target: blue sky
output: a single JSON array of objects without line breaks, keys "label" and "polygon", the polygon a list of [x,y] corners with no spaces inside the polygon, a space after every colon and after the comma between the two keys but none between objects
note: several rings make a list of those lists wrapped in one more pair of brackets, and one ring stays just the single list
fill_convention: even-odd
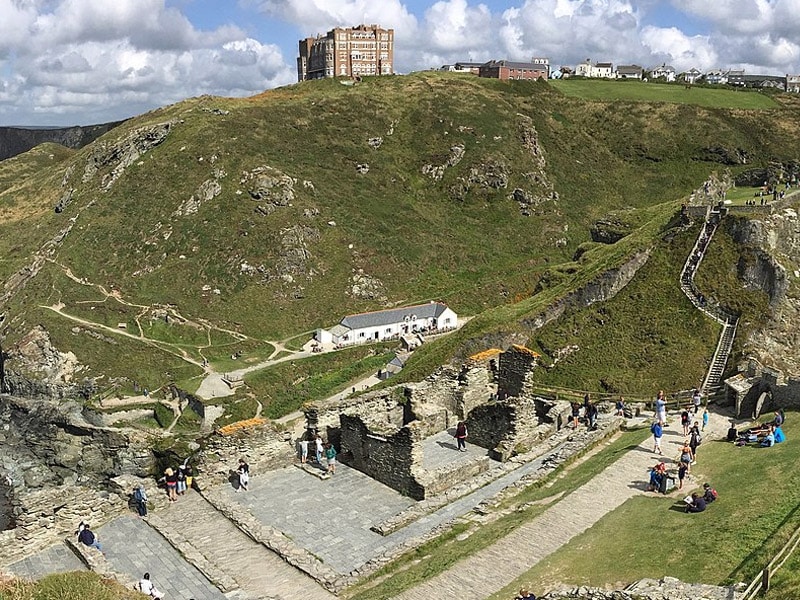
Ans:
[{"label": "blue sky", "polygon": [[690,69],[743,68],[749,73],[800,73],[800,0],[384,0],[0,0],[0,125],[63,125],[95,123],[129,117],[185,98],[205,94],[244,96],[297,81],[295,63],[298,38],[324,32],[335,26],[374,22],[396,29],[395,69],[402,73],[469,59],[480,61],[498,57],[524,61],[533,56],[548,56],[554,65],[572,65],[585,59],[648,67],[666,63],[681,71]]}]

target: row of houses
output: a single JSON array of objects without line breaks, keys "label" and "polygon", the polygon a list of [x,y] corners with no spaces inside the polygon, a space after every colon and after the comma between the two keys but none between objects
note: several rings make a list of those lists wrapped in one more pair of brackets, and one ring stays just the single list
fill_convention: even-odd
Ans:
[{"label": "row of houses", "polygon": [[695,68],[680,73],[672,66],[665,63],[648,69],[635,64],[613,66],[612,62],[592,62],[589,58],[574,68],[565,65],[551,70],[548,58],[535,58],[528,62],[501,60],[492,60],[484,63],[470,62],[460,62],[442,66],[440,70],[473,74],[478,76],[507,80],[561,79],[576,76],[590,78],[648,80],[657,80],[669,82],[680,81],[689,84],[702,83],[754,88],[774,88],[796,93],[800,92],[800,75],[775,76],[771,75],[746,74],[744,70],[724,69],[711,70],[704,73]]},{"label": "row of houses", "polygon": [[674,67],[665,63],[648,69],[635,65],[619,65],[614,69],[612,63],[604,62],[593,63],[588,59],[573,68],[564,66],[550,72],[550,78],[555,79],[579,76],[590,78],[653,80],[672,82],[680,81],[689,84],[703,83],[715,85],[726,85],[738,87],[763,88],[776,88],[795,93],[800,92],[800,75],[788,75],[782,76],[754,74],[746,74],[745,70],[727,69],[717,69],[704,72],[694,68],[678,73]]}]

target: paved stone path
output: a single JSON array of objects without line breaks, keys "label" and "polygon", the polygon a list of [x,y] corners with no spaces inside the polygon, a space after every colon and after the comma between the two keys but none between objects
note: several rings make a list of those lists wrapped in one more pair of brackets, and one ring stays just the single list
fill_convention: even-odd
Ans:
[{"label": "paved stone path", "polygon": [[4,569],[9,572],[20,577],[35,580],[50,574],[86,570],[86,566],[70,548],[62,542],[34,555],[12,564]]},{"label": "paved stone path", "polygon": [[[332,595],[304,573],[285,562],[276,554],[252,540],[220,513],[199,494],[190,492],[165,510],[152,516],[151,521],[155,527],[169,527],[175,530],[210,562],[238,584],[240,590],[250,597],[268,596],[277,599],[294,600],[298,598],[333,599]],[[251,486],[256,484],[256,480],[251,480]]]},{"label": "paved stone path", "polygon": [[183,559],[179,553],[158,533],[145,522],[136,516],[120,516],[96,530],[106,558],[117,572],[129,575],[132,581],[138,581],[145,572],[151,572],[151,577],[157,588],[164,592],[168,600],[224,600],[225,596],[194,567]]},{"label": "paved stone path", "polygon": [[[486,449],[467,442],[465,453],[457,452],[457,442],[453,436],[455,428],[451,429],[427,438],[422,442],[423,454],[422,466],[430,471],[447,465],[456,465],[470,463],[481,457],[486,457],[488,453]],[[500,462],[491,461],[499,466]]]},{"label": "paved stone path", "polygon": [[[486,598],[498,591],[578,535],[582,533],[633,496],[643,493],[649,478],[648,470],[660,457],[652,452],[652,438],[648,438],[641,446],[630,451],[574,492],[564,497],[536,518],[523,525],[485,549],[457,563],[443,573],[397,596],[396,600],[429,600],[433,598],[459,597],[468,589],[470,599]],[[678,447],[684,440],[677,419],[673,419],[671,426],[666,429],[662,442],[665,452],[665,462],[677,455]],[[722,417],[714,416],[704,435],[718,438],[727,431],[728,425]]]}]

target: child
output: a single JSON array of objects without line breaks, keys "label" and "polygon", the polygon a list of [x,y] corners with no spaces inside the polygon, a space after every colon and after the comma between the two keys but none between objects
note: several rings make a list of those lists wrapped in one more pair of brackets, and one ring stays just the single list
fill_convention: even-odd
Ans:
[{"label": "child", "polygon": [[678,469],[679,489],[682,489],[683,483],[688,469],[688,465],[681,463]]},{"label": "child", "polygon": [[702,430],[704,431],[705,427],[708,425],[710,414],[709,416],[709,412],[707,408],[705,408],[702,417]]}]

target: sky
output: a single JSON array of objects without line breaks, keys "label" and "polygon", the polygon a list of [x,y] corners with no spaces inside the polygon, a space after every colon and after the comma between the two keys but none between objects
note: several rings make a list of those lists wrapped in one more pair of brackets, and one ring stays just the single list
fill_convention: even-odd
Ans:
[{"label": "sky", "polygon": [[584,60],[640,65],[646,68],[666,63],[678,70],[744,68],[747,73],[775,74],[800,73],[800,0],[366,0],[0,0],[0,126],[62,126],[94,124],[127,118],[190,97],[206,94],[241,97],[296,82],[297,40],[339,27],[373,22],[395,30],[395,71],[403,74],[459,61],[528,60],[532,57],[548,57],[553,65],[573,65]]}]

